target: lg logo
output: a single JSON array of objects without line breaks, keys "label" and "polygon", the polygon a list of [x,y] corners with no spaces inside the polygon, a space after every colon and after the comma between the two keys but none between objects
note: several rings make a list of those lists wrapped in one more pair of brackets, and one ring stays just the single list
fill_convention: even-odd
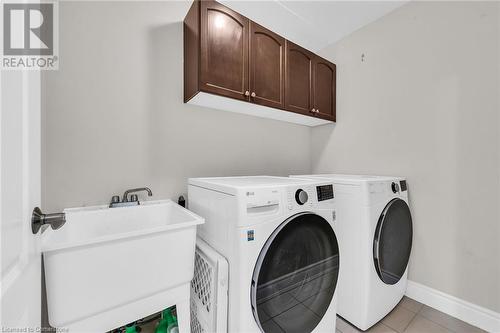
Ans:
[{"label": "lg logo", "polygon": [[54,54],[54,5],[51,3],[11,3],[9,4],[4,4],[3,10],[4,34],[4,41],[3,45],[4,55],[9,56],[24,56],[28,55],[45,56],[50,56]]}]

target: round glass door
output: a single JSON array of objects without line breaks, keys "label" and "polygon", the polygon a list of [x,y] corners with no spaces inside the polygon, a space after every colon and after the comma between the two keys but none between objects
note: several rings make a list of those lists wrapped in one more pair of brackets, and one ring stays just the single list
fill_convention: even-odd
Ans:
[{"label": "round glass door", "polygon": [[405,201],[400,199],[393,199],[385,207],[379,219],[375,233],[374,244],[374,261],[376,270],[381,280],[385,283],[391,285],[396,284],[402,277],[407,267],[410,255],[412,243],[412,220],[409,208]]},{"label": "round glass door", "polygon": [[283,332],[296,332],[307,333],[312,331],[319,323],[329,307],[335,291],[339,270],[339,249],[335,234],[331,226],[324,218],[312,213],[302,213],[292,217],[280,225],[269,238],[262,249],[257,261],[252,280],[251,295],[252,310],[256,321],[262,331],[266,333]]}]

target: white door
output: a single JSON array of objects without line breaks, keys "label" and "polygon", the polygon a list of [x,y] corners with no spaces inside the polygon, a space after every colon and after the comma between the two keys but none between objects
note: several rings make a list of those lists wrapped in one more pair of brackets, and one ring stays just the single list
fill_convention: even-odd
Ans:
[{"label": "white door", "polygon": [[31,212],[35,206],[40,206],[41,151],[40,88],[40,73],[36,71],[0,71],[0,96],[1,104],[0,127],[0,235],[0,267],[1,271],[0,282],[1,297],[0,312],[0,332],[6,332],[13,328],[33,329],[35,333],[40,326],[41,308],[41,258],[39,246],[39,235],[33,235],[30,227]]}]

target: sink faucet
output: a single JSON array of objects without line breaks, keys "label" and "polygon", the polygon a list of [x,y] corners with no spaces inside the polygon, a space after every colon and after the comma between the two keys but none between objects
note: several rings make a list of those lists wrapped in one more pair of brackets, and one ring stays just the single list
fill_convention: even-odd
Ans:
[{"label": "sink faucet", "polygon": [[151,190],[147,187],[141,187],[143,188],[139,188],[129,189],[125,191],[122,198],[122,202],[128,202],[128,195],[131,193],[145,191],[147,192],[149,197],[150,197],[153,195]]},{"label": "sink faucet", "polygon": [[111,202],[109,206],[110,208],[117,207],[129,206],[138,205],[140,204],[137,194],[134,194],[130,195],[130,201],[129,198],[129,194],[137,192],[145,191],[148,193],[148,197],[153,195],[151,190],[147,187],[142,187],[140,188],[129,189],[124,192],[121,202],[120,200],[120,196],[116,195],[112,197]]}]

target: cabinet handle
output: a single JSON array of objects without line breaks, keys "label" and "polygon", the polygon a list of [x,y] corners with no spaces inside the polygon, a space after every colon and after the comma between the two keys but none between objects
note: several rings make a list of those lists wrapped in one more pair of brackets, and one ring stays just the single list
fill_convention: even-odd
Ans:
[{"label": "cabinet handle", "polygon": [[249,94],[251,93],[247,90],[248,91],[245,91],[244,95],[247,96],[251,95]]},{"label": "cabinet handle", "polygon": [[254,92],[252,92],[251,95],[251,97],[256,97],[256,93]]}]

